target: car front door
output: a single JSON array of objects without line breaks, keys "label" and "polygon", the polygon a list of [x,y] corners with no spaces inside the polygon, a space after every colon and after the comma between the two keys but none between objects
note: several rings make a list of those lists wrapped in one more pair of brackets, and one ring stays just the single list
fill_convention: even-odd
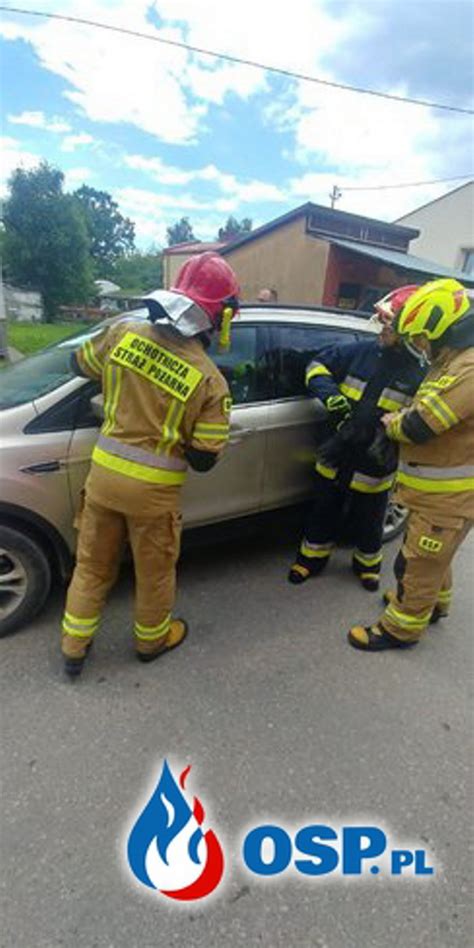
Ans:
[{"label": "car front door", "polygon": [[341,329],[330,329],[325,326],[311,326],[276,324],[272,329],[269,355],[275,387],[274,398],[268,412],[267,450],[263,491],[263,505],[268,508],[289,505],[304,499],[310,495],[312,488],[312,473],[314,469],[316,448],[316,433],[318,414],[314,401],[307,397],[305,386],[305,371],[315,352],[325,346],[342,342],[353,342],[358,338],[355,333]]},{"label": "car front door", "polygon": [[[268,407],[268,375],[263,371],[264,329],[255,325],[239,323],[232,330],[232,347],[228,353],[219,353],[215,342],[209,354],[217,364],[228,382],[233,399],[230,440],[228,447],[214,469],[206,474],[190,471],[183,492],[183,510],[185,526],[190,527],[246,515],[260,509],[262,493],[267,415]],[[89,404],[95,390],[92,383],[84,387],[81,404],[78,410],[68,453],[68,471],[73,510],[77,511],[90,463],[90,455],[98,434],[98,423]]]},{"label": "car front door", "polygon": [[194,526],[243,516],[257,511],[261,508],[270,392],[270,381],[265,362],[265,336],[267,331],[264,325],[237,322],[232,328],[232,344],[229,352],[220,353],[214,340],[210,354],[229,384],[233,402],[230,423],[230,442],[213,470],[205,474],[190,471],[183,493],[183,509],[185,526]]}]

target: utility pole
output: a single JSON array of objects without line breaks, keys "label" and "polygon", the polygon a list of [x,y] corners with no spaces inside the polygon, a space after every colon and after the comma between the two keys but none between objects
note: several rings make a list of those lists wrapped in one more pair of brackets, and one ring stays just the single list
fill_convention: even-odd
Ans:
[{"label": "utility pole", "polygon": [[342,196],[342,192],[337,185],[334,185],[332,191],[329,196],[330,196],[331,204],[331,208],[334,209],[336,203],[340,198]]}]

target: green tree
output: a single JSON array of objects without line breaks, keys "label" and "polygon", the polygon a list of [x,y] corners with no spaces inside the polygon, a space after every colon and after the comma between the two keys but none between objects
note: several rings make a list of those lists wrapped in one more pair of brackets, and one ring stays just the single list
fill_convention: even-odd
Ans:
[{"label": "green tree", "polygon": [[75,199],[63,193],[64,174],[43,161],[37,168],[29,171],[19,168],[14,171],[8,183],[9,190],[4,206],[5,245],[4,249],[7,280],[25,287],[34,288],[41,292],[47,318],[52,320],[60,304],[85,302],[91,292],[92,280],[92,269],[89,251],[89,239],[83,215]]},{"label": "green tree", "polygon": [[196,241],[192,227],[187,217],[183,217],[177,222],[167,228],[167,238],[168,246],[172,246],[181,243]]},{"label": "green tree", "polygon": [[129,292],[136,293],[147,292],[162,287],[163,275],[162,254],[151,248],[145,253],[137,252],[117,259],[114,265],[108,273],[108,277],[115,282],[123,289]]},{"label": "green tree", "polygon": [[224,226],[219,229],[217,237],[217,240],[224,241],[229,241],[234,239],[239,236],[242,236],[248,233],[252,230],[252,220],[248,218],[244,218],[240,222],[233,216],[229,216]]},{"label": "green tree", "polygon": [[73,193],[83,211],[90,240],[90,251],[95,264],[97,276],[103,277],[107,267],[120,257],[134,250],[135,226],[132,221],[122,215],[117,204],[107,192],[97,190],[86,185],[83,185]]}]

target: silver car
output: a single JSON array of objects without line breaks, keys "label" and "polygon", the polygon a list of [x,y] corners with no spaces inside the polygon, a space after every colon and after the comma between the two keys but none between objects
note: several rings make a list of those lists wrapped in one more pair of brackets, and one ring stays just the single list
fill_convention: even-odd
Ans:
[{"label": "silver car", "polygon": [[[69,364],[70,353],[86,338],[100,331],[97,325],[85,333],[69,339],[3,370],[0,375],[1,461],[0,482],[0,635],[6,634],[32,618],[45,603],[54,577],[64,581],[71,572],[76,536],[73,522],[89,467],[91,451],[98,433],[97,383],[73,376]],[[190,471],[184,491],[183,504],[185,528],[196,527],[296,504],[311,496],[315,450],[315,404],[304,395],[304,369],[314,351],[327,344],[366,338],[376,330],[364,317],[329,310],[257,306],[246,307],[234,323],[232,349],[226,355],[210,352],[230,384],[234,403],[229,447],[215,469],[203,476]],[[385,528],[385,540],[395,536],[403,526],[405,511],[391,504]],[[128,315],[145,319],[145,310]]]}]

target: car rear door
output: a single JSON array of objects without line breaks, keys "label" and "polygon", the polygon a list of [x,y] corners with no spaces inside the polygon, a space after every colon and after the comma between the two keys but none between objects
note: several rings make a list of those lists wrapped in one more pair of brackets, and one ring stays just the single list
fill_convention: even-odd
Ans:
[{"label": "car rear door", "polygon": [[228,381],[233,401],[231,416],[230,442],[214,469],[205,475],[190,471],[185,485],[183,497],[184,526],[194,526],[242,516],[258,511],[262,504],[262,497],[270,391],[270,377],[266,367],[267,348],[266,341],[268,331],[264,323],[237,321],[232,330],[232,345],[228,353],[219,353],[215,340],[209,353]]},{"label": "car rear door", "polygon": [[325,346],[341,342],[353,342],[358,338],[357,333],[345,329],[329,328],[324,325],[300,325],[274,324],[271,331],[270,358],[275,389],[274,398],[268,412],[268,425],[267,448],[263,492],[263,505],[268,508],[289,505],[310,496],[315,458],[316,434],[318,412],[313,400],[307,397],[305,386],[305,370],[315,352]]}]

